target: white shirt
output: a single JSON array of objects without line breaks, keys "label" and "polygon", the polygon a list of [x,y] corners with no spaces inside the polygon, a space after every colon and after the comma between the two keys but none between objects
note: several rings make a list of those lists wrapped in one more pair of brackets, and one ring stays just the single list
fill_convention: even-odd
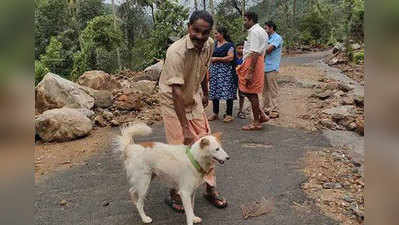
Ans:
[{"label": "white shirt", "polygon": [[250,53],[255,52],[264,55],[267,48],[268,39],[268,35],[266,31],[258,24],[254,24],[248,31],[248,35],[246,41],[244,42],[243,57],[244,61],[250,54]]}]

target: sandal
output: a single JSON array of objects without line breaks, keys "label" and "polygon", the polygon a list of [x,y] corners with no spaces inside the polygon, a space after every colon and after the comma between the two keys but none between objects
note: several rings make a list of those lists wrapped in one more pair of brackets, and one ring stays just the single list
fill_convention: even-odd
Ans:
[{"label": "sandal", "polygon": [[268,122],[270,119],[267,115],[265,115],[265,113],[263,118],[262,115],[259,122],[262,123]]},{"label": "sandal", "polygon": [[208,121],[212,121],[220,119],[218,117],[218,115],[214,114],[213,114],[209,117],[208,116]]},{"label": "sandal", "polygon": [[247,125],[243,127],[242,126],[242,130],[246,131],[250,131],[261,130],[263,129],[263,126],[261,125],[250,124],[248,125]]},{"label": "sandal", "polygon": [[206,193],[203,195],[205,199],[206,199],[213,205],[217,208],[222,209],[227,207],[227,203],[226,199],[222,197],[217,193],[212,194]]},{"label": "sandal", "polygon": [[180,213],[184,213],[185,211],[184,212],[184,207],[181,201],[180,197],[180,195],[178,199],[175,199],[169,196],[170,197],[165,198],[165,203],[175,211],[175,212]]},{"label": "sandal", "polygon": [[227,114],[224,118],[223,122],[228,123],[234,120],[234,118],[232,116],[228,115]]},{"label": "sandal", "polygon": [[245,113],[241,112],[238,112],[237,117],[241,119],[246,119],[246,117]]}]

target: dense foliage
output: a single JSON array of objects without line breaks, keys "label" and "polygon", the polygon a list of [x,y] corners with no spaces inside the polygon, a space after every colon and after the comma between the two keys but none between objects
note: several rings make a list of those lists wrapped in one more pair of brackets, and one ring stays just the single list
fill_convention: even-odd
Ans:
[{"label": "dense foliage", "polygon": [[[176,0],[127,0],[119,1],[121,5],[115,5],[115,18],[113,14],[113,7],[102,0],[35,0],[34,24],[35,34],[35,79],[37,84],[48,71],[56,73],[69,79],[75,79],[87,70],[99,69],[111,73],[117,72],[121,68],[128,68],[134,70],[140,70],[160,59],[165,57],[167,47],[175,40],[186,33],[188,15],[194,9],[188,9],[187,5],[210,9],[210,1]],[[281,0],[277,1],[269,0],[221,0],[216,2],[214,13],[218,26],[226,26],[232,39],[236,43],[243,41],[247,33],[243,30],[242,3],[246,4],[245,11],[251,10],[257,12],[259,16],[259,23],[263,24],[266,20],[274,20],[278,26],[278,32],[284,37],[286,49],[298,48],[305,45],[315,47],[321,47],[335,44],[337,41],[346,43],[349,55],[356,61],[362,61],[362,53],[351,54],[349,42],[363,43],[364,0]]]}]

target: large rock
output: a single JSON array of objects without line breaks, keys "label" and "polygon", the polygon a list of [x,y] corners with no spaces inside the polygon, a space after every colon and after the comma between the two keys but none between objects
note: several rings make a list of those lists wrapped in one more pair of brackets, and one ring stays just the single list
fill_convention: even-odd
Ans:
[{"label": "large rock", "polygon": [[149,76],[150,79],[147,80],[158,81],[163,67],[164,62],[165,61],[161,60],[159,62],[151,66],[147,67],[144,71],[145,75]]},{"label": "large rock", "polygon": [[131,110],[140,111],[144,105],[144,103],[141,98],[143,94],[140,92],[129,92],[118,96],[115,100],[114,103],[114,105],[117,109],[122,110]]},{"label": "large rock", "polygon": [[78,78],[78,84],[97,90],[109,90],[121,88],[121,87],[120,83],[116,80],[111,78],[109,74],[102,71],[95,70],[93,71],[88,71],[86,72]]},{"label": "large rock", "polygon": [[66,107],[73,108],[84,108],[91,109],[94,105],[94,99],[84,91],[80,89],[80,85],[79,85],[52,73],[47,73],[44,77],[42,81],[36,86],[35,91],[35,107],[37,112],[40,113],[50,109]]},{"label": "large rock", "polygon": [[155,89],[156,83],[155,81],[146,80],[142,80],[142,81],[135,82],[131,84],[131,88],[135,91],[139,91],[143,93],[151,94],[153,93]]},{"label": "large rock", "polygon": [[107,108],[113,105],[112,97],[112,93],[110,91],[102,90],[95,90],[91,88],[83,86],[80,86],[80,89],[84,91],[89,95],[94,98],[95,102],[94,105],[99,108]]},{"label": "large rock", "polygon": [[35,128],[36,132],[43,140],[48,142],[53,141],[59,141],[59,142],[72,140],[81,137],[88,135],[92,128],[92,123],[90,119],[77,109],[65,108],[59,109],[54,109],[46,111],[42,114],[37,117],[35,121]]}]

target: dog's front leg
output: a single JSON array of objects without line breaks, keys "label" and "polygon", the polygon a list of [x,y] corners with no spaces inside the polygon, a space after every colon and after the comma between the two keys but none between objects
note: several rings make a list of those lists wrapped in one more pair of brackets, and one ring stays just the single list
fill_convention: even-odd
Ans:
[{"label": "dog's front leg", "polygon": [[191,197],[192,195],[193,194],[188,191],[180,191],[179,193],[181,197],[186,215],[187,223],[187,225],[193,225],[193,223],[197,223],[201,222],[201,218],[196,217],[194,214],[192,204],[192,199]]},{"label": "dog's front leg", "polygon": [[[193,211],[194,212],[195,206],[195,200],[196,192],[194,191],[192,195],[192,201],[191,199]],[[202,222],[202,219],[199,217],[195,216],[195,214],[194,214],[193,221],[193,223],[198,223]]]}]

